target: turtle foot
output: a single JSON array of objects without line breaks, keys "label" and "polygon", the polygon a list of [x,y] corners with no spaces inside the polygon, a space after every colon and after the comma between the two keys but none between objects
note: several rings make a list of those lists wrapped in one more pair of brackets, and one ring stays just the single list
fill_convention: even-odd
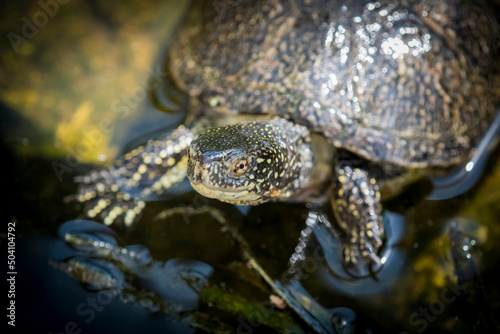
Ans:
[{"label": "turtle foot", "polygon": [[338,223],[344,235],[343,259],[347,267],[357,267],[369,264],[380,266],[381,260],[377,254],[383,243],[384,233],[384,227],[382,217],[382,208],[380,202],[380,193],[375,179],[370,177],[368,172],[360,168],[353,168],[347,165],[340,165],[337,171],[337,179],[334,183],[332,201],[334,212]]}]

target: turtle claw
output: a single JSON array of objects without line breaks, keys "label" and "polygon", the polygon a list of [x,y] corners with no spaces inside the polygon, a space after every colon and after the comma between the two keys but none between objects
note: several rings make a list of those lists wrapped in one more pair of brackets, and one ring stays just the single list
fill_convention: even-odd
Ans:
[{"label": "turtle claw", "polygon": [[382,264],[380,258],[377,254],[379,247],[373,247],[369,242],[365,241],[361,243],[354,242],[350,242],[352,239],[346,243],[346,245],[344,248],[344,257],[346,264],[352,263],[358,265],[361,263],[366,264],[372,263],[378,265]]},{"label": "turtle claw", "polygon": [[118,223],[123,224],[127,229],[137,220],[145,206],[145,202],[139,199],[133,198],[128,194],[121,192],[116,183],[116,176],[112,167],[101,170],[95,170],[86,175],[74,177],[75,182],[79,184],[78,190],[77,194],[69,195],[63,200],[70,202],[78,202],[83,204],[84,217],[92,219],[96,218],[100,218],[105,225],[112,225]]},{"label": "turtle claw", "polygon": [[128,228],[138,221],[147,201],[158,200],[168,198],[173,194],[185,192],[184,186],[186,178],[187,152],[190,143],[194,136],[191,130],[181,125],[175,129],[128,152],[120,157],[113,166],[104,169],[92,171],[85,175],[74,177],[79,186],[76,194],[66,199],[82,203],[86,218],[100,218],[105,225],[120,224]]},{"label": "turtle claw", "polygon": [[355,277],[365,277],[371,275],[371,273],[376,272],[380,269],[383,263],[381,259],[373,248],[366,248],[360,249],[359,245],[355,245],[347,243],[343,249],[344,255],[343,261],[345,270],[351,275]]},{"label": "turtle claw", "polygon": [[380,265],[381,264],[381,260],[379,256],[372,252],[370,252],[368,256],[369,258],[372,262],[373,263],[377,265]]}]

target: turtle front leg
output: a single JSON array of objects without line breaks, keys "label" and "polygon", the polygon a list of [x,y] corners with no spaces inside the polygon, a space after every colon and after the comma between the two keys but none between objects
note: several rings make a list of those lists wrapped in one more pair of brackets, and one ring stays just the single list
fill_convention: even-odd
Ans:
[{"label": "turtle front leg", "polygon": [[165,199],[184,190],[180,185],[187,179],[186,172],[188,158],[187,153],[190,143],[194,137],[192,130],[181,125],[177,128],[136,148],[120,157],[113,166],[106,169],[93,171],[86,175],[75,178],[79,185],[77,194],[68,198],[83,203],[85,216],[89,218],[95,218],[100,217],[107,226],[120,221],[127,227],[136,222],[145,205],[145,201]]},{"label": "turtle front leg", "polygon": [[333,186],[332,203],[333,209],[340,228],[343,230],[345,237],[343,252],[345,264],[348,266],[357,266],[370,263],[380,264],[380,259],[377,254],[377,252],[382,244],[382,240],[384,235],[384,227],[382,219],[382,208],[380,202],[380,193],[376,181],[367,171],[357,167],[351,167],[351,163],[341,162],[337,165],[336,172],[337,176]]}]

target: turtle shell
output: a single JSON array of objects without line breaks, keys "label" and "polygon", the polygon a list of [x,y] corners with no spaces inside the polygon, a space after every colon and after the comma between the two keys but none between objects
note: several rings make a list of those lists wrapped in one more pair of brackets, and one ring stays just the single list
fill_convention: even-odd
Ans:
[{"label": "turtle shell", "polygon": [[207,107],[204,112],[208,118],[211,113],[275,114],[296,121],[327,137],[335,146],[349,150],[366,159],[409,167],[443,167],[464,162],[471,154],[497,112],[498,102],[500,27],[493,10],[480,1],[380,1],[374,2],[352,1],[243,1],[195,3],[170,50],[170,70],[177,85]]}]

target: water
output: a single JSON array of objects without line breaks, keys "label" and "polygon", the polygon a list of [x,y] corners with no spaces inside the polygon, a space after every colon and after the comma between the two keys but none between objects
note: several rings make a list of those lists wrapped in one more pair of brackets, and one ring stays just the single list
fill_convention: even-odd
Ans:
[{"label": "water", "polygon": [[[18,268],[16,300],[19,304],[18,313],[19,327],[26,329],[34,325],[49,332],[63,331],[68,322],[73,321],[84,331],[103,332],[108,330],[132,332],[140,327],[155,332],[169,329],[173,332],[190,332],[194,330],[185,321],[199,322],[210,328],[203,316],[223,319],[230,328],[237,328],[244,317],[223,308],[237,302],[245,310],[256,302],[264,305],[271,314],[278,311],[269,308],[268,296],[272,292],[267,285],[247,268],[240,247],[221,227],[214,214],[200,209],[200,214],[186,215],[164,211],[176,207],[214,208],[227,217],[247,242],[254,258],[280,289],[296,302],[304,321],[288,310],[288,325],[306,332],[308,328],[305,322],[323,329],[344,328],[416,332],[420,329],[470,332],[473,325],[491,329],[491,315],[495,313],[494,297],[498,295],[496,268],[500,253],[496,246],[498,208],[491,198],[477,199],[498,177],[498,164],[489,164],[488,173],[472,190],[458,197],[444,201],[424,201],[411,206],[402,215],[389,213],[386,218],[391,224],[394,247],[382,269],[373,277],[351,278],[342,270],[334,247],[324,247],[336,243],[322,227],[315,230],[308,251],[309,258],[300,281],[293,283],[286,278],[287,265],[309,212],[305,206],[280,203],[252,207],[246,216],[235,207],[204,199],[192,193],[164,202],[152,203],[134,231],[124,234],[110,232],[107,227],[88,222],[79,229],[71,228],[71,220],[79,214],[78,208],[62,204],[63,197],[75,189],[71,182],[59,184],[51,169],[52,160],[10,155],[11,184],[5,184],[12,190],[9,203],[3,213],[6,221],[14,218],[19,228],[17,248]],[[128,252],[118,252],[119,257],[112,258],[86,244],[76,247],[64,241],[62,236],[70,232],[92,241],[102,241],[104,249],[122,246]],[[200,313],[185,315],[179,319],[174,307],[160,303],[178,300],[168,289],[180,290],[182,286],[167,278],[166,270],[182,281],[186,290],[181,296],[190,311],[198,305]],[[72,274],[63,266],[73,260],[98,270],[100,275],[92,276],[91,284]],[[471,254],[475,270],[457,274],[460,268],[452,256],[456,253]],[[183,271],[184,275],[176,274],[179,261],[195,265],[199,269]],[[451,217],[467,217],[475,219],[459,219],[460,232],[457,237]],[[245,320],[241,328],[264,329],[263,325],[255,327]],[[106,277],[114,279],[114,285],[103,289],[104,283]],[[216,298],[223,291],[231,291],[222,302]],[[470,250],[463,251],[463,241],[466,237]],[[88,303],[95,299],[97,304],[95,311]],[[154,291],[156,296],[145,295],[143,291]],[[97,296],[107,290],[111,297]],[[129,257],[130,251],[136,254],[132,262]],[[245,296],[248,300],[236,300],[239,295]],[[477,320],[485,318],[485,323],[476,324]],[[489,205],[490,211],[482,210]]]},{"label": "water", "polygon": [[[139,223],[130,231],[115,231],[89,221],[75,221],[81,214],[81,208],[62,200],[77,190],[71,178],[89,171],[95,163],[108,163],[136,137],[178,121],[182,114],[167,114],[159,110],[149,94],[142,96],[136,87],[161,55],[161,42],[157,48],[148,45],[140,31],[168,35],[157,21],[147,28],[129,21],[138,4],[130,3],[130,11],[94,6],[86,12],[106,34],[114,31],[123,44],[104,55],[103,49],[107,42],[88,32],[94,40],[82,40],[82,46],[95,45],[94,57],[84,54],[73,62],[59,56],[60,63],[49,66],[42,60],[35,61],[37,52],[65,49],[67,57],[75,57],[64,38],[53,38],[60,25],[71,21],[66,15],[85,10],[76,5],[60,8],[60,13],[21,48],[21,57],[9,47],[1,52],[14,63],[26,65],[26,70],[9,79],[10,94],[3,93],[1,103],[2,153],[5,200],[0,214],[3,222],[16,222],[16,328],[21,332],[117,332],[182,333],[226,331],[271,332],[289,331],[309,333],[314,330],[336,332],[478,332],[500,330],[492,315],[498,314],[499,249],[496,241],[500,236],[500,156],[498,148],[490,154],[476,184],[466,191],[441,200],[425,200],[429,185],[419,183],[386,204],[385,221],[391,226],[384,266],[370,275],[351,277],[339,263],[338,242],[321,224],[312,225],[298,279],[290,279],[288,265],[310,212],[305,205],[281,203],[267,204],[245,210],[204,198],[192,192],[177,196],[167,201],[149,203]],[[127,63],[135,74],[127,76],[129,66],[116,66],[116,72],[106,72],[124,53],[134,59]],[[269,302],[271,293],[288,300],[289,306],[283,311]],[[172,5],[152,4],[149,12],[170,13]],[[14,20],[8,30],[21,30],[21,23]],[[93,90],[96,75],[104,84]],[[17,8],[18,18],[29,14]],[[142,60],[137,49],[150,56]],[[88,132],[72,137],[82,129]],[[249,270],[249,265],[261,271]],[[48,83],[45,75],[53,77]]]}]

